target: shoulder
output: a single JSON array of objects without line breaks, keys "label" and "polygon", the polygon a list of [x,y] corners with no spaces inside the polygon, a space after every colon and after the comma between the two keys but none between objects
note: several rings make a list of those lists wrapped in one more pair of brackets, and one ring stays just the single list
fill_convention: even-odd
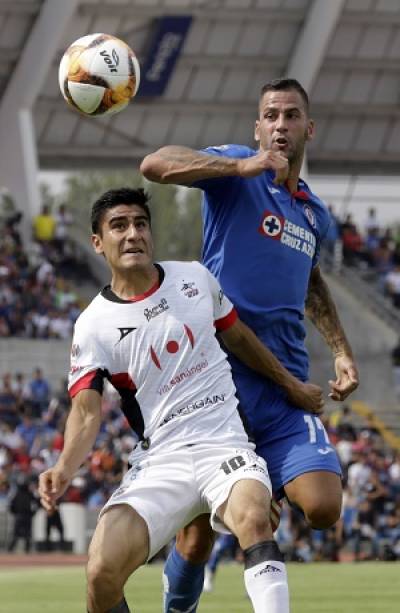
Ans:
[{"label": "shoulder", "polygon": [[87,328],[98,327],[98,320],[97,318],[104,305],[104,300],[101,295],[101,293],[98,293],[89,304],[80,314],[77,319],[75,323],[75,330],[81,330]]},{"label": "shoulder", "polygon": [[196,261],[163,261],[158,264],[163,268],[166,275],[193,274],[199,275],[200,274],[206,274],[207,270],[200,262]]},{"label": "shoulder", "polygon": [[327,207],[323,200],[317,196],[302,179],[299,183],[299,189],[305,190],[309,194],[310,200],[310,204],[312,205],[312,209],[314,213],[317,217],[319,227],[324,230],[330,224],[331,216]]},{"label": "shoulder", "polygon": [[211,154],[218,155],[222,157],[241,158],[245,158],[253,156],[257,153],[255,150],[247,146],[234,144],[223,144],[225,145],[213,146],[208,147],[202,150],[203,152]]}]

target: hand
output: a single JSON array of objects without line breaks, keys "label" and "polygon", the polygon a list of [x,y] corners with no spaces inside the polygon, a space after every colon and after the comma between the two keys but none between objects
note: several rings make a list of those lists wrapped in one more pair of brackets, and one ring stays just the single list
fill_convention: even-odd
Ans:
[{"label": "hand", "polygon": [[68,487],[72,478],[64,469],[60,468],[55,465],[54,467],[40,474],[39,479],[39,493],[42,505],[47,512],[52,512],[56,507],[56,500],[62,496]]},{"label": "hand", "polygon": [[310,383],[305,383],[298,381],[295,386],[292,387],[288,393],[289,400],[301,408],[309,412],[317,415],[322,414],[324,405],[323,390],[317,385]]},{"label": "hand", "polygon": [[287,158],[283,156],[280,152],[274,152],[270,150],[260,150],[256,155],[248,158],[241,159],[240,161],[239,172],[240,176],[245,178],[254,177],[259,175],[266,170],[274,170],[275,172],[274,184],[283,184],[288,177],[289,169],[289,164]]},{"label": "hand", "polygon": [[359,375],[356,366],[352,357],[345,354],[338,354],[335,358],[335,363],[336,381],[329,380],[329,383],[331,390],[329,397],[336,401],[343,401],[359,386]]}]

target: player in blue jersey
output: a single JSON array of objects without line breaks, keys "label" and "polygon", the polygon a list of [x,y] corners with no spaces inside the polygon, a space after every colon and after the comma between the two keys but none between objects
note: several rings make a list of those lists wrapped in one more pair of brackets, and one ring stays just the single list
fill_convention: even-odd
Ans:
[{"label": "player in blue jersey", "polygon": [[[295,79],[281,79],[266,83],[261,92],[255,129],[255,139],[259,146],[257,150],[238,145],[224,145],[199,152],[183,147],[167,146],[146,157],[140,168],[148,179],[163,183],[176,183],[201,188],[203,192],[203,261],[219,280],[226,294],[236,306],[240,316],[293,374],[305,381],[308,377],[308,358],[304,343],[304,312],[322,334],[333,354],[336,379],[329,382],[331,399],[342,401],[358,386],[358,375],[351,348],[342,327],[329,291],[318,266],[320,246],[329,226],[329,212],[299,176],[307,142],[313,138],[314,125],[309,116],[308,94]],[[319,419],[292,405],[279,387],[260,378],[231,356],[230,360],[241,404],[256,441],[257,451],[267,460],[274,492],[278,498],[286,495],[291,504],[300,508],[312,528],[322,529],[333,525],[340,515],[342,495],[341,472],[338,458]],[[165,611],[196,611],[199,585],[212,540],[205,519],[201,517],[178,536],[177,545],[166,564],[166,588]]]}]

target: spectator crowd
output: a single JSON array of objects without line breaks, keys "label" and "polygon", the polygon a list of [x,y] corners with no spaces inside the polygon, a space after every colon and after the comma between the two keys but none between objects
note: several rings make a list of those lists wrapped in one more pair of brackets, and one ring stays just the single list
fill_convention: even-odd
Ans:
[{"label": "spectator crowd", "polygon": [[11,207],[1,211],[0,226],[0,337],[51,338],[70,338],[73,325],[81,309],[80,301],[69,280],[72,272],[80,266],[75,260],[72,245],[68,239],[68,228],[72,220],[65,207],[61,206],[56,215],[52,216],[47,207],[43,207],[41,213],[33,221],[33,242],[28,249],[23,243],[20,227],[23,215]]},{"label": "spectator crowd", "polygon": [[[332,529],[323,532],[311,530],[297,513],[288,506],[284,506],[277,538],[290,559],[306,562],[319,559],[338,561],[347,555],[356,561],[367,558],[400,559],[400,452],[387,447],[381,434],[371,423],[356,427],[350,410],[345,407],[331,415],[325,424],[332,440],[336,445],[343,469],[345,487],[342,517]],[[51,338],[71,338],[73,325],[82,307],[69,279],[71,272],[78,266],[67,234],[73,219],[63,204],[54,216],[45,205],[34,219],[32,227],[33,244],[29,249],[23,245],[20,228],[22,215],[11,208],[1,211],[0,224],[0,337]],[[35,368],[30,377],[23,373],[6,373],[0,377],[0,508],[13,512],[25,501],[31,510],[29,522],[36,509],[38,475],[55,462],[63,446],[63,434],[69,403],[66,380],[62,380],[55,390],[39,368]],[[119,483],[135,440],[128,424],[119,408],[119,399],[111,386],[104,393],[102,427],[94,449],[63,497],[62,502],[82,503],[89,509],[100,509]],[[360,233],[350,214],[341,222],[331,209],[332,222],[327,239],[327,248],[333,253],[340,243],[345,264],[376,280],[378,289],[389,296],[395,307],[400,308],[400,233],[380,226],[374,209],[370,209],[364,233]],[[392,356],[400,391],[400,341]],[[12,550],[19,535],[17,529],[7,547]],[[27,552],[31,546],[29,534],[25,536]]]},{"label": "spectator crowd", "polygon": [[328,251],[333,254],[336,246],[340,245],[344,264],[359,271],[361,276],[376,285],[377,290],[387,296],[391,301],[394,307],[400,308],[400,226],[384,228],[380,223],[374,208],[369,209],[366,223],[362,231],[354,221],[351,213],[347,214],[342,221],[336,214],[330,205],[331,223],[327,238],[326,245]]},{"label": "spectator crowd", "polygon": [[[281,522],[276,537],[290,559],[307,562],[320,559],[337,561],[341,559],[400,559],[400,452],[388,447],[380,433],[370,420],[356,427],[352,413],[346,406],[330,415],[325,424],[338,452],[343,470],[345,487],[342,517],[333,529],[325,531],[312,531],[295,511],[284,505]],[[29,378],[20,373],[2,375],[0,389],[0,508],[8,508],[22,474],[31,492],[36,493],[38,474],[54,463],[63,446],[63,432],[69,405],[67,382],[62,379],[57,390],[53,390],[40,368],[36,368]],[[129,454],[136,441],[119,407],[119,397],[110,385],[104,393],[102,426],[93,451],[72,482],[61,502],[83,503],[89,509],[99,509],[105,502],[120,482],[122,474],[127,468]]]}]

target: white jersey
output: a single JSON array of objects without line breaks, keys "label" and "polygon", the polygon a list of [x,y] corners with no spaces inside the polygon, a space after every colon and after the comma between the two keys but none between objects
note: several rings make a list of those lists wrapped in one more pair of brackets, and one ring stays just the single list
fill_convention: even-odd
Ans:
[{"label": "white jersey", "polygon": [[207,269],[197,262],[164,262],[159,266],[160,282],[145,294],[129,300],[120,300],[109,287],[96,296],[76,321],[71,357],[71,369],[69,377],[69,389],[72,397],[83,389],[97,389],[101,394],[104,378],[108,379],[120,393],[122,410],[144,449],[149,445],[166,446],[170,449],[205,441],[217,436],[223,440],[242,442],[247,439],[237,408],[237,401],[229,364],[215,336],[215,331],[227,329],[235,322],[237,316],[232,304],[224,295],[217,281]]}]

